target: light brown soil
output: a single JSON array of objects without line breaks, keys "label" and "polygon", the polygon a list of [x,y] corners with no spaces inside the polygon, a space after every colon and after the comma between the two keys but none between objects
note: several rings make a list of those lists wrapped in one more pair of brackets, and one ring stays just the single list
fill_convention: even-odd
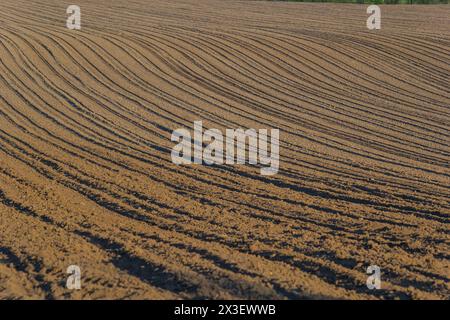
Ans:
[{"label": "light brown soil", "polygon": [[[382,6],[382,30],[370,31],[366,28],[366,5],[186,0],[180,1],[76,1],[82,11],[82,31],[72,31],[65,28],[67,1],[0,0],[0,298],[277,298],[281,299],[312,298],[450,298],[449,242],[450,202],[449,179],[450,129],[450,49],[449,6]],[[206,128],[279,128],[281,132],[281,166],[278,176],[261,176],[256,166],[175,166],[170,160],[172,130],[182,127],[191,128],[194,120],[202,120]],[[67,266],[74,264],[82,269],[82,289],[74,292],[65,288]],[[382,269],[382,289],[370,291],[366,286],[366,267],[375,264]]]}]

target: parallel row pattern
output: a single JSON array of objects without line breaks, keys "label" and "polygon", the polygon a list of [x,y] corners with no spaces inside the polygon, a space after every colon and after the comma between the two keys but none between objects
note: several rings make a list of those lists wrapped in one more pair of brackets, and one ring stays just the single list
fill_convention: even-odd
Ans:
[{"label": "parallel row pattern", "polygon": [[[367,31],[365,7],[357,5],[186,0],[180,1],[77,1],[82,9],[82,31],[65,29],[67,1],[47,0],[0,0],[0,298],[283,298],[450,298],[449,241],[450,203],[449,180],[450,138],[450,38],[448,6],[382,6],[382,30]],[[279,128],[281,132],[281,166],[278,176],[261,176],[256,166],[175,166],[170,160],[172,130],[191,126],[198,119],[208,128]],[[82,291],[72,292],[64,289],[66,267],[74,263],[82,267]],[[366,288],[366,268],[373,263],[383,268],[383,290],[371,291]]]}]

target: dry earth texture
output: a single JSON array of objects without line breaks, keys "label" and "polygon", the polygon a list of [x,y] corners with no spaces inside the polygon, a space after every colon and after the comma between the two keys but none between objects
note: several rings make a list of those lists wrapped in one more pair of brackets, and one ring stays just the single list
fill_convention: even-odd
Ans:
[{"label": "dry earth texture", "polygon": [[[366,5],[185,0],[181,1],[80,1],[82,30],[66,29],[68,1],[0,0],[0,298],[154,298],[263,298],[450,299],[449,260],[450,49],[449,6],[382,6],[382,30],[369,31],[366,26]],[[171,133],[176,128],[189,127],[198,119],[208,128],[280,128],[280,173],[263,177],[256,166],[175,166],[171,161]],[[73,292],[65,288],[68,265],[81,266],[82,288]],[[382,290],[368,290],[366,268],[375,264],[382,269]]]}]

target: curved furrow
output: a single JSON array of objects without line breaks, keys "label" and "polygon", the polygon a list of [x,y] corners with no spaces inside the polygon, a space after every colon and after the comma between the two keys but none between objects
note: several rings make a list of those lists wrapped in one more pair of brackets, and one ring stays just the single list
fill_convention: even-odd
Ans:
[{"label": "curved furrow", "polygon": [[[365,6],[341,4],[203,0],[165,1],[121,0],[77,1],[81,9],[81,30],[66,29],[66,4],[56,0],[1,0],[0,21],[0,298],[89,299],[290,299],[316,298],[379,299],[448,299],[450,196],[450,98],[448,6],[382,6],[382,30],[367,30]],[[224,134],[226,128],[280,129],[279,170],[272,176],[261,175],[262,164],[175,165],[171,159],[173,130],[185,127],[192,135],[194,121],[202,120],[204,130],[215,128]],[[82,290],[70,291],[65,286],[67,266],[75,264],[82,268]],[[366,268],[375,264],[382,269],[382,290],[368,290]]]}]

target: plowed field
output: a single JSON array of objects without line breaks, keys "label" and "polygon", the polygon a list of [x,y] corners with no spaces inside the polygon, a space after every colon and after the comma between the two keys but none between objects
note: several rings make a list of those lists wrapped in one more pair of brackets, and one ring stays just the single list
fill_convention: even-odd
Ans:
[{"label": "plowed field", "polygon": [[[72,2],[52,0],[0,0],[0,298],[94,299],[115,298],[238,298],[299,299],[303,298],[386,299],[450,299],[450,172],[450,47],[449,6],[382,6],[382,30],[367,30],[367,5],[318,4],[246,1],[208,1],[202,0],[162,1],[76,0],[81,9],[81,30],[66,29],[66,9]],[[174,165],[171,160],[171,133],[178,128],[189,128],[200,119],[205,128],[278,128],[280,132],[280,171],[274,176],[262,176],[255,165]],[[69,264],[81,266],[81,290],[65,289]],[[372,264],[381,267],[381,290],[368,290],[366,268]]]}]

